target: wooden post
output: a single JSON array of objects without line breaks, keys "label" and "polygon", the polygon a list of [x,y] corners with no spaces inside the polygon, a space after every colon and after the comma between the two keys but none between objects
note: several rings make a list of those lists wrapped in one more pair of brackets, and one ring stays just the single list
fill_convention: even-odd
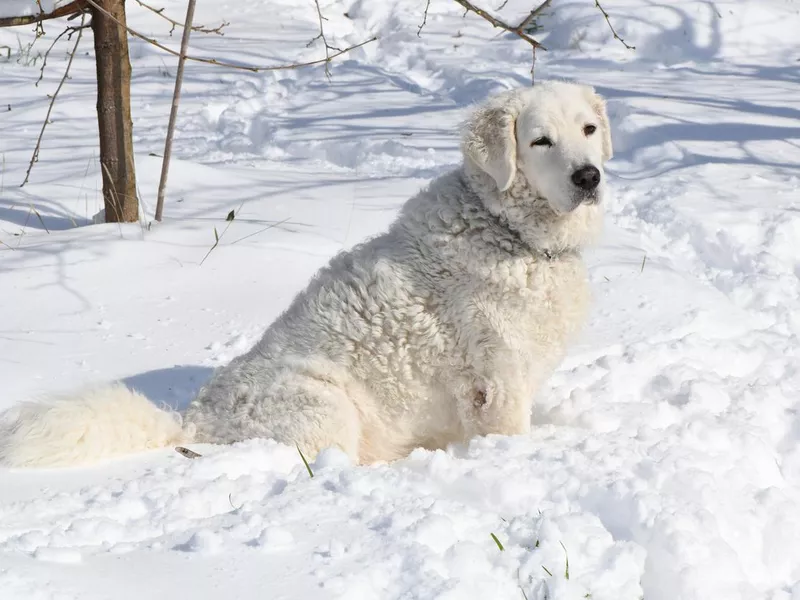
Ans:
[{"label": "wooden post", "polygon": [[103,192],[106,222],[136,222],[139,217],[132,135],[132,123],[130,103],[130,85],[131,73],[126,30],[121,24],[126,24],[124,0],[94,0],[101,9],[91,7],[97,75],[97,106],[100,148],[100,159],[103,183]]}]

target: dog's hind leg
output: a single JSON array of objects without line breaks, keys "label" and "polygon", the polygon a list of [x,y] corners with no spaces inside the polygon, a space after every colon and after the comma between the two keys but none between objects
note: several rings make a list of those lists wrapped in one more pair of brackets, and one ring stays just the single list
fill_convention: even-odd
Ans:
[{"label": "dog's hind leg", "polygon": [[[274,406],[267,417],[273,439],[281,443],[297,446],[310,461],[320,450],[330,447],[337,447],[344,451],[356,464],[359,460],[359,449],[361,433],[360,417],[357,409],[347,392],[334,384],[309,377],[295,375],[281,386],[279,395],[266,401]],[[251,418],[260,419],[259,410],[251,411]]]},{"label": "dog's hind leg", "polygon": [[312,460],[321,449],[335,446],[347,453],[355,463],[359,460],[359,440],[361,433],[359,413],[344,387],[330,380],[291,369],[287,369],[271,377],[267,385],[259,386],[246,378],[221,379],[202,392],[186,413],[185,420],[195,431],[195,439],[200,442],[229,443],[254,438],[271,439],[290,446],[297,446],[308,460]]}]

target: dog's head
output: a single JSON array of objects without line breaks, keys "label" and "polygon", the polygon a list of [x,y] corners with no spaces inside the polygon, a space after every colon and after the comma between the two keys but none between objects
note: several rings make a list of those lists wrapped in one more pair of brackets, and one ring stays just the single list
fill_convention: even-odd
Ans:
[{"label": "dog's head", "polygon": [[556,215],[567,215],[584,206],[597,204],[602,201],[605,189],[603,164],[612,157],[612,145],[609,124],[604,101],[591,87],[563,82],[544,82],[533,87],[501,93],[476,110],[468,121],[464,130],[462,147],[466,160],[491,177],[500,193],[509,191],[521,175],[525,180],[531,200],[543,199]]}]

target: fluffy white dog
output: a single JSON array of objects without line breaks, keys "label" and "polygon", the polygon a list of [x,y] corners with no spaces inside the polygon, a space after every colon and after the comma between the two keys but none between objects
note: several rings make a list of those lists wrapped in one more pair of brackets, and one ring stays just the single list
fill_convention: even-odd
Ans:
[{"label": "fluffy white dog", "polygon": [[400,458],[416,447],[438,448],[482,434],[523,434],[529,431],[531,406],[537,389],[558,363],[568,340],[584,321],[589,293],[580,249],[600,230],[604,189],[603,163],[613,155],[605,102],[589,87],[561,82],[548,82],[499,94],[473,112],[463,129],[463,163],[459,168],[442,176],[407,202],[389,231],[333,258],[271,326],[254,348],[219,370],[181,417],[158,409],[145,398],[120,385],[99,388],[68,398],[19,405],[8,412],[0,439],[0,462],[12,466],[51,466],[82,463],[145,449],[190,442],[229,443],[258,436],[297,446],[310,458],[325,447],[338,446],[360,463]]}]

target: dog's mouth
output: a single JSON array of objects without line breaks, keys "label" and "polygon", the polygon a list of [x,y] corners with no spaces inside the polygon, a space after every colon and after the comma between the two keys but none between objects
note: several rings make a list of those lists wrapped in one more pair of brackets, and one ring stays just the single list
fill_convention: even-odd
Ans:
[{"label": "dog's mouth", "polygon": [[566,209],[556,209],[556,212],[565,215],[571,214],[581,206],[591,206],[599,204],[601,200],[601,198],[599,194],[595,192],[587,193],[576,194],[572,196]]},{"label": "dog's mouth", "polygon": [[599,203],[601,199],[601,195],[597,189],[589,192],[583,192],[578,194],[575,200],[575,207],[581,204],[593,205]]},{"label": "dog's mouth", "polygon": [[548,208],[557,216],[565,216],[571,214],[582,205],[593,206],[600,204],[604,197],[604,190],[599,187],[593,190],[587,191],[580,190],[574,191],[565,198],[559,203],[555,203],[540,195],[536,196],[535,201],[539,206],[544,206]]}]

